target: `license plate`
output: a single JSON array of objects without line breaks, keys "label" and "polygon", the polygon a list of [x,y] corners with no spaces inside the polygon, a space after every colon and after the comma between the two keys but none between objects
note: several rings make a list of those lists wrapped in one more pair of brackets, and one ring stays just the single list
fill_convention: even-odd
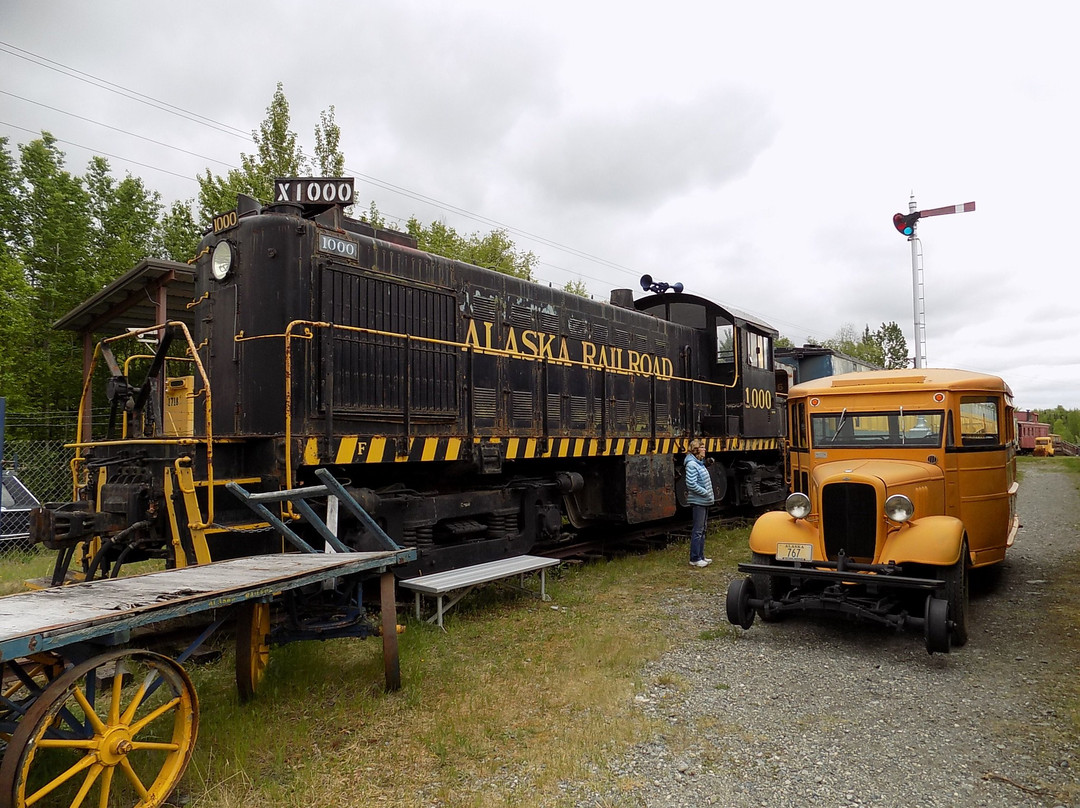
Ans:
[{"label": "license plate", "polygon": [[790,543],[778,543],[775,556],[776,560],[801,561],[813,561],[812,544]]}]

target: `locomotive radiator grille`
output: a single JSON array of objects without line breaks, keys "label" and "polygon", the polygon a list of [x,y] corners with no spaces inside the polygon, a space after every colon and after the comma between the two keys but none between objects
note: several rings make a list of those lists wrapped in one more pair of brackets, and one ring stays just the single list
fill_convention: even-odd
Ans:
[{"label": "locomotive radiator grille", "polygon": [[821,499],[822,527],[827,558],[834,560],[841,549],[851,557],[873,559],[875,552],[878,517],[878,510],[874,486],[861,483],[833,483],[823,487]]}]

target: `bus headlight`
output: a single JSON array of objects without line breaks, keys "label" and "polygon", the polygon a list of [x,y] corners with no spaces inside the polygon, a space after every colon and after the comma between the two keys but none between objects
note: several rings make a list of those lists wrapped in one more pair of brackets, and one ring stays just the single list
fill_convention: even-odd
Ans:
[{"label": "bus headlight", "polygon": [[902,494],[894,494],[887,498],[884,505],[885,516],[892,521],[901,523],[910,520],[914,514],[914,508],[913,504],[909,498]]},{"label": "bus headlight", "polygon": [[788,496],[785,503],[785,511],[796,520],[805,518],[811,513],[811,505],[809,497],[805,494],[800,492],[795,492]]}]

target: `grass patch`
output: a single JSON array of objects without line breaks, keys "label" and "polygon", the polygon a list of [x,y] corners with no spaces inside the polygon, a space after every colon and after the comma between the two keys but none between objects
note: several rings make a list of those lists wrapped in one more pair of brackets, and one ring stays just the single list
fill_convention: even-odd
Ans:
[{"label": "grass patch", "polygon": [[56,556],[54,552],[46,551],[41,549],[30,551],[18,551],[7,554],[0,560],[0,596],[22,592],[26,591],[26,580],[36,578],[51,576]]},{"label": "grass patch", "polygon": [[[201,808],[258,805],[292,806],[333,805],[343,808],[370,804],[464,806],[560,805],[561,781],[587,779],[626,788],[606,762],[620,750],[669,728],[634,708],[634,694],[642,690],[641,667],[676,643],[703,639],[699,627],[665,604],[672,590],[723,592],[735,561],[745,559],[748,529],[710,532],[708,548],[716,563],[703,571],[689,568],[687,542],[644,555],[561,569],[549,578],[550,604],[488,588],[467,599],[446,617],[447,631],[413,621],[400,639],[403,688],[395,694],[383,694],[381,646],[378,640],[305,643],[274,649],[268,675],[254,705],[239,706],[233,689],[231,652],[217,663],[193,670],[202,707],[200,739],[182,790],[187,804]],[[686,683],[671,681],[665,686],[679,690]]]}]

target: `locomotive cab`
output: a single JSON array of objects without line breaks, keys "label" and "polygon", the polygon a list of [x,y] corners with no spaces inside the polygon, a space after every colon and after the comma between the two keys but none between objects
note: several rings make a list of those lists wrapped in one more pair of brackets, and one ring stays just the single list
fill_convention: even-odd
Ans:
[{"label": "locomotive cab", "polygon": [[692,295],[659,295],[638,300],[635,307],[656,317],[688,326],[694,330],[694,341],[682,347],[682,358],[686,376],[697,383],[690,387],[686,402],[689,421],[696,435],[704,436],[708,455],[722,467],[711,469],[717,501],[726,499],[733,505],[759,507],[781,501],[785,493],[780,458],[781,437],[784,433],[786,376],[774,366],[773,343],[779,333],[772,327],[741,312]]}]

